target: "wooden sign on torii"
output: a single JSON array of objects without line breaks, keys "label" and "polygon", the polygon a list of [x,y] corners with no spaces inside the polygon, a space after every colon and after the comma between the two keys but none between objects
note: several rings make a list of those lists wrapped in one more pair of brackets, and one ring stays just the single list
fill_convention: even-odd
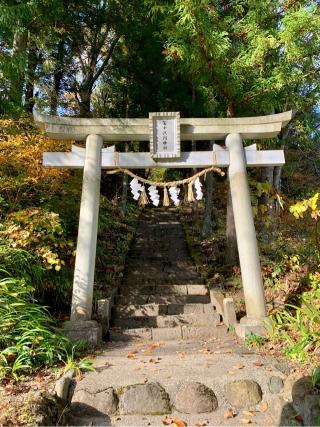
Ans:
[{"label": "wooden sign on torii", "polygon": [[100,188],[101,169],[112,169],[116,168],[137,169],[161,167],[170,168],[204,168],[212,166],[227,167],[230,185],[243,287],[247,315],[239,323],[246,326],[246,330],[263,325],[267,315],[266,310],[258,247],[255,230],[246,170],[246,166],[253,167],[280,166],[285,163],[283,150],[258,151],[255,145],[244,148],[242,139],[251,140],[272,138],[278,135],[291,119],[292,112],[256,117],[230,118],[181,118],[179,125],[180,140],[225,140],[226,150],[215,144],[213,151],[179,152],[179,157],[155,159],[150,152],[140,153],[118,153],[111,147],[102,149],[103,141],[150,141],[150,119],[89,119],[49,116],[34,114],[35,122],[50,137],[56,139],[86,140],[86,148],[72,146],[72,151],[63,153],[44,153],[43,166],[48,167],[83,168],[83,182],[73,288],[71,315],[70,319],[81,337],[80,329],[87,329],[86,323],[91,325],[92,304],[97,234]]}]

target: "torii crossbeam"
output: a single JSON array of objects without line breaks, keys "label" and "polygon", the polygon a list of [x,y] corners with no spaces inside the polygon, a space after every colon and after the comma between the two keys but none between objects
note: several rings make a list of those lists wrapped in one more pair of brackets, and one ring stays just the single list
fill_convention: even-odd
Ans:
[{"label": "torii crossbeam", "polygon": [[126,169],[163,167],[168,168],[203,168],[212,166],[227,167],[229,177],[243,287],[246,307],[246,316],[239,321],[247,330],[263,325],[266,318],[266,310],[258,247],[254,225],[246,168],[251,167],[279,166],[285,163],[283,150],[258,151],[255,145],[244,148],[242,139],[251,140],[272,138],[278,135],[291,119],[292,111],[282,113],[257,117],[229,118],[220,119],[214,118],[181,118],[179,131],[181,140],[225,140],[226,150],[215,144],[213,151],[182,152],[179,158],[154,159],[150,152],[142,153],[117,153],[113,147],[102,149],[103,141],[145,141],[150,139],[150,119],[87,119],[49,116],[34,114],[35,122],[50,137],[56,139],[86,140],[86,149],[74,146],[70,153],[44,153],[43,165],[47,167],[84,168],[83,183],[72,298],[71,321],[77,329],[86,328],[85,323],[90,323],[91,318],[100,189],[101,169],[128,168]]}]

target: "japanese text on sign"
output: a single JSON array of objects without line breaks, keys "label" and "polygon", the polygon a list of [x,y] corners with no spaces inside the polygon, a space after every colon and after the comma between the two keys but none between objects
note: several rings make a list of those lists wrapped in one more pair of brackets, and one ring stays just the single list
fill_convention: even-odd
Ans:
[{"label": "japanese text on sign", "polygon": [[156,121],[156,149],[157,153],[161,154],[174,153],[175,149],[175,119],[167,119],[161,120],[161,119]]}]

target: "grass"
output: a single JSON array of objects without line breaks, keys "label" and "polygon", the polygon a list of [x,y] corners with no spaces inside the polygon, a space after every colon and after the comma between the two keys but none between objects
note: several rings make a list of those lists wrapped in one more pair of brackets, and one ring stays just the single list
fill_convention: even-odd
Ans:
[{"label": "grass", "polygon": [[[0,377],[10,376],[17,380],[39,368],[49,368],[57,365],[75,363],[76,356],[79,355],[79,350],[83,350],[83,343],[74,344],[56,328],[54,320],[51,316],[46,308],[40,305],[35,301],[33,296],[34,288],[23,279],[16,279],[12,277],[7,277],[0,280],[0,316],[1,320],[0,329]],[[82,367],[88,369],[90,362],[86,361]]]}]

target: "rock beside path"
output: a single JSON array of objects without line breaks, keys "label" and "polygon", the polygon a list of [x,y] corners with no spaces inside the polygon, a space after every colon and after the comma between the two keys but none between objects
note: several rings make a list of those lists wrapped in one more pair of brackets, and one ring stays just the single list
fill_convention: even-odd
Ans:
[{"label": "rock beside path", "polygon": [[119,413],[124,415],[137,414],[146,415],[144,414],[154,415],[165,414],[171,412],[169,396],[161,385],[157,383],[149,383],[147,384],[138,384],[129,386],[119,393]]},{"label": "rock beside path", "polygon": [[226,384],[226,390],[227,398],[232,405],[239,408],[252,406],[258,404],[262,399],[262,391],[260,385],[256,382],[252,380],[240,380],[236,381]]},{"label": "rock beside path", "polygon": [[273,376],[270,378],[269,385],[269,389],[271,393],[276,394],[281,392],[284,386],[284,382],[283,381],[280,377]]},{"label": "rock beside path", "polygon": [[113,388],[110,387],[95,394],[92,394],[87,391],[83,389],[77,390],[73,397],[72,408],[80,412],[88,413],[88,407],[91,407],[100,412],[109,415],[113,414],[117,411],[118,405],[118,398]]},{"label": "rock beside path", "polygon": [[207,413],[212,412],[216,410],[218,406],[218,402],[213,390],[209,388],[203,384],[198,382],[188,382],[182,384],[179,388],[176,395],[175,404],[176,409],[180,412],[185,413],[193,414],[202,413]]},{"label": "rock beside path", "polygon": [[306,395],[304,399],[303,410],[303,417],[304,425],[309,426],[319,426],[320,422],[320,395]]}]

